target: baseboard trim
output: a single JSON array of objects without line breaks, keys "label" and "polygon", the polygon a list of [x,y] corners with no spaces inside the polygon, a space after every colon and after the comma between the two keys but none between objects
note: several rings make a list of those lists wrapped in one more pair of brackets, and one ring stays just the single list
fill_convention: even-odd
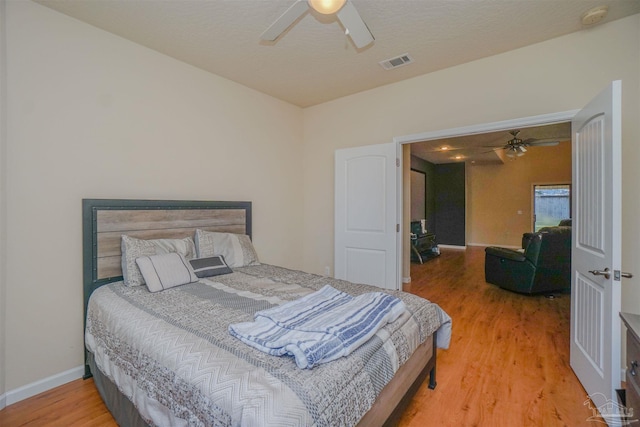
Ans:
[{"label": "baseboard trim", "polygon": [[49,390],[74,380],[82,378],[84,371],[84,366],[79,366],[32,383],[7,392],[5,395],[5,406],[7,406]]},{"label": "baseboard trim", "polygon": [[456,245],[454,245],[438,244],[438,247],[441,248],[459,250],[466,250],[466,245],[462,246]]},{"label": "baseboard trim", "polygon": [[2,394],[1,396],[0,394],[0,410],[4,409],[6,406],[6,394]]}]

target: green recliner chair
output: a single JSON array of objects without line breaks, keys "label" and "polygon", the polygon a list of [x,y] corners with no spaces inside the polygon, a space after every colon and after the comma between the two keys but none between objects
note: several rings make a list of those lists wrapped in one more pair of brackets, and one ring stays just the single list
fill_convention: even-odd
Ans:
[{"label": "green recliner chair", "polygon": [[524,252],[498,247],[486,247],[485,252],[485,281],[515,292],[530,294],[558,292],[570,290],[571,274],[571,227],[567,226],[545,227],[536,233],[524,233],[523,238],[523,244]]}]

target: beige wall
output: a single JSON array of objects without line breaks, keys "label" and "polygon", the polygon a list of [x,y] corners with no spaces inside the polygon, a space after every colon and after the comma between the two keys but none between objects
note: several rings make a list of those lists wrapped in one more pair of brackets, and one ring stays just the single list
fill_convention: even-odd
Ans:
[{"label": "beige wall", "polygon": [[522,234],[532,230],[533,207],[532,202],[532,184],[543,184],[570,183],[572,178],[571,141],[548,147],[530,147],[525,155],[515,160],[507,160],[503,165],[467,165],[466,171],[467,185],[467,244],[521,247]]},{"label": "beige wall", "polygon": [[[325,266],[333,266],[333,152],[338,148],[389,142],[397,136],[578,109],[613,79],[623,79],[625,123],[623,131],[624,269],[633,271],[640,253],[640,198],[638,194],[640,141],[640,15],[550,41],[362,93],[303,110],[189,66],[79,22],[28,1],[7,1],[7,119],[4,163],[0,162],[0,174],[6,186],[0,218],[6,230],[5,272],[0,271],[0,299],[4,295],[4,356],[0,363],[0,394],[82,364],[82,329],[80,200],[84,197],[243,200],[254,201],[254,242],[264,261],[323,274]],[[625,287],[623,308],[638,312],[640,297],[640,271]]]},{"label": "beige wall", "polygon": [[[305,109],[303,166],[305,187],[304,209],[305,227],[304,268],[320,274],[325,265],[333,266],[333,152],[339,148],[391,142],[394,137],[573,110],[582,107],[613,80],[620,79],[623,83],[623,267],[628,271],[640,264],[640,223],[639,170],[640,157],[640,37],[640,14],[524,48],[436,72]],[[640,313],[640,273],[624,285],[623,309]]]},{"label": "beige wall", "polygon": [[263,261],[293,267],[302,267],[302,180],[302,113],[301,109],[167,57],[28,1],[7,1],[8,67],[8,94],[7,165],[2,172],[6,179],[6,311],[5,364],[6,392],[83,364],[81,198],[128,198],[206,200],[246,200],[253,201],[255,246]]},{"label": "beige wall", "polygon": [[6,23],[5,2],[0,0],[0,409],[5,405],[3,397],[6,391],[5,384],[6,361],[5,348],[5,340],[6,322],[5,315],[6,311],[5,294],[6,289],[5,260],[5,232],[6,228],[5,213],[5,209],[6,205],[5,201],[6,171],[5,163],[6,133],[6,89],[5,85],[6,79]]}]

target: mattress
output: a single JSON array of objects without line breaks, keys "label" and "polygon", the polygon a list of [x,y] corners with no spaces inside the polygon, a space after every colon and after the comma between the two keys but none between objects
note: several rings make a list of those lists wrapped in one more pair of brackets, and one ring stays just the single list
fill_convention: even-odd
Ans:
[{"label": "mattress", "polygon": [[355,425],[371,407],[378,394],[417,347],[439,329],[438,345],[447,347],[451,320],[437,305],[416,296],[398,291],[385,291],[403,300],[408,312],[378,331],[375,336],[348,356],[310,369],[299,369],[292,357],[268,355],[246,345],[228,333],[229,324],[251,321],[254,313],[308,295],[328,284],[353,296],[381,289],[263,264],[235,269],[233,273],[212,278],[151,294],[145,286],[126,287],[120,282],[104,285],[92,293],[88,306],[85,342],[99,369],[135,406],[143,419],[152,426],[244,426],[267,425],[290,426],[324,426]]}]

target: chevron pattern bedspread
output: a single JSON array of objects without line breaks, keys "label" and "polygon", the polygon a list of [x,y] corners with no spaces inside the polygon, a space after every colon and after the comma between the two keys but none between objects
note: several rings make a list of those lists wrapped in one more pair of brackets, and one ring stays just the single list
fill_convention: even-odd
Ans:
[{"label": "chevron pattern bedspread", "polygon": [[371,407],[377,395],[416,348],[448,318],[438,306],[414,295],[393,291],[387,291],[403,300],[408,312],[378,331],[374,337],[350,355],[312,369],[298,369],[293,358],[272,356],[247,346],[229,334],[228,324],[251,321],[255,312],[273,307],[309,294],[328,284],[353,296],[380,289],[263,264],[236,269],[233,273],[151,294],[144,286],[126,287],[120,282],[102,286],[92,294],[89,304],[85,337],[87,349],[93,353],[97,366],[136,406],[141,415],[150,425],[165,426],[354,426]]}]

